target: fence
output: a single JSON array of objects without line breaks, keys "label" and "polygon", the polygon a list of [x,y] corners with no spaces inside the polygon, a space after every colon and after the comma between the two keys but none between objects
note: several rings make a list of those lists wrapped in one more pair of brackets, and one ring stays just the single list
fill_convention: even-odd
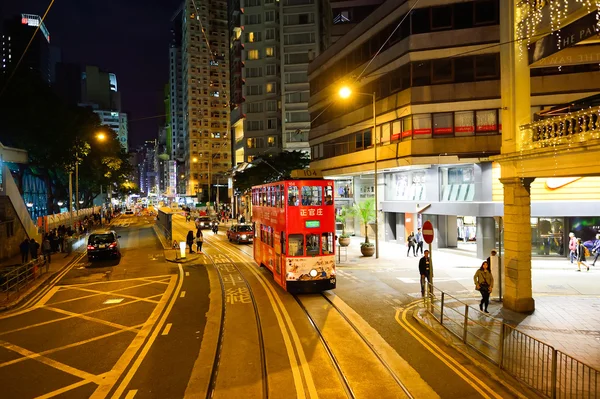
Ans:
[{"label": "fence", "polygon": [[41,257],[19,266],[3,269],[0,273],[0,292],[6,293],[5,300],[9,300],[11,295],[19,294],[21,290],[42,275],[48,272],[49,267],[44,257]]},{"label": "fence", "polygon": [[598,398],[600,394],[600,371],[539,340],[524,333],[500,320],[486,314],[430,284],[428,295],[425,299],[426,309],[440,324],[470,347],[511,375],[544,396],[550,398]]}]

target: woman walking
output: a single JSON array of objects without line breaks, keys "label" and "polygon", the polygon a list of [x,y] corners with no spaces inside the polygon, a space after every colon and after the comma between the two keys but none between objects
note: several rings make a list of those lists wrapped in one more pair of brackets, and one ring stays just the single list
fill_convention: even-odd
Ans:
[{"label": "woman walking", "polygon": [[192,230],[189,230],[186,239],[186,243],[189,247],[190,251],[189,253],[191,254],[196,252],[193,251],[194,235]]},{"label": "woman walking", "polygon": [[415,236],[413,232],[411,232],[407,240],[408,249],[407,252],[407,256],[408,258],[412,248],[413,256],[417,257],[416,256],[416,251],[415,253],[416,244],[416,240]]},{"label": "woman walking", "polygon": [[196,234],[196,239],[197,249],[198,253],[201,253],[202,249],[203,241],[203,234],[201,229],[199,228],[198,227]]},{"label": "woman walking", "polygon": [[488,313],[489,298],[493,287],[493,277],[490,270],[487,261],[484,261],[481,266],[476,272],[474,276],[474,282],[476,286],[476,290],[481,291],[482,299],[479,305],[480,311],[485,311],[483,312]]},{"label": "woman walking", "polygon": [[577,271],[581,272],[581,265],[583,264],[587,269],[587,271],[589,271],[589,267],[586,263],[586,249],[581,240],[581,238],[577,238],[577,245],[576,254],[578,270]]}]

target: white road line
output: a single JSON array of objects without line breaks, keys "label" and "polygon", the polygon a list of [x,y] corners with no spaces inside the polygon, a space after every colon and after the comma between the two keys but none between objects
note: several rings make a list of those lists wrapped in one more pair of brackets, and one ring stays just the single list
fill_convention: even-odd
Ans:
[{"label": "white road line", "polygon": [[168,335],[172,326],[172,323],[167,323],[161,335],[164,335],[162,336]]},{"label": "white road line", "polygon": [[180,298],[184,298],[186,294],[186,291],[182,291],[180,295]]},{"label": "white road line", "polygon": [[130,390],[125,397],[125,399],[133,399],[137,393],[139,391],[135,390]]},{"label": "white road line", "polygon": [[186,271],[185,274],[186,277],[189,277],[190,273]]}]

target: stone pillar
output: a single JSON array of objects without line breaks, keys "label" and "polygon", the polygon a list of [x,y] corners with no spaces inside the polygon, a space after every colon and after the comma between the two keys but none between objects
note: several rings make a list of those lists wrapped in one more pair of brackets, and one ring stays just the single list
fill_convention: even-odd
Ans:
[{"label": "stone pillar", "polygon": [[477,232],[476,230],[477,252],[477,257],[483,260],[487,258],[490,254],[491,250],[495,249],[496,240],[495,239],[495,221],[493,217],[477,217],[476,220]]},{"label": "stone pillar", "polygon": [[517,312],[532,312],[535,308],[532,296],[531,263],[531,237],[530,214],[530,186],[533,179],[513,178],[500,178],[504,188],[504,279],[505,284],[504,299],[504,307]]},{"label": "stone pillar", "polygon": [[446,244],[448,248],[456,248],[458,239],[457,238],[457,215],[447,215],[446,218]]}]

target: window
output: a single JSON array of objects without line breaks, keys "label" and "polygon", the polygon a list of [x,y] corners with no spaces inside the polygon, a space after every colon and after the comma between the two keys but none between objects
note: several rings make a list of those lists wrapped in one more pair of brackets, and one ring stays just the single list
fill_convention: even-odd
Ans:
[{"label": "window", "polygon": [[455,126],[455,136],[470,136],[474,134],[474,111],[463,111],[461,112],[455,112],[454,120]]},{"label": "window", "polygon": [[275,93],[276,91],[276,83],[272,82],[267,82],[265,86],[266,90],[266,93]]},{"label": "window", "polygon": [[286,76],[286,83],[292,84],[295,83],[307,83],[308,81],[308,77],[306,72],[296,72],[292,73],[287,73]]},{"label": "window", "polygon": [[299,200],[298,198],[299,194],[298,187],[296,186],[289,186],[288,191],[288,205],[291,206],[298,206],[299,204]]},{"label": "window", "polygon": [[412,67],[412,86],[419,86],[430,85],[431,81],[430,61],[423,61],[419,62],[411,63]]},{"label": "window", "polygon": [[433,115],[433,134],[437,136],[444,135],[451,135],[453,132],[453,115],[452,111],[447,113],[437,113]]},{"label": "window", "polygon": [[332,254],[334,253],[333,238],[333,233],[322,233],[321,242],[321,246],[322,251],[321,251],[323,255],[327,255]]},{"label": "window", "polygon": [[496,2],[493,0],[483,0],[481,1],[476,1],[474,4],[475,25],[493,23],[497,21],[497,11]]},{"label": "window", "polygon": [[253,50],[248,50],[247,53],[247,59],[250,60],[258,60],[259,58],[259,51],[255,49]]},{"label": "window", "polygon": [[294,34],[289,34],[285,35],[284,40],[284,45],[311,44],[315,42],[315,33],[296,33]]},{"label": "window", "polygon": [[275,53],[275,48],[273,47],[269,47],[265,48],[265,56],[268,57],[274,57]]},{"label": "window", "polygon": [[309,256],[314,256],[319,255],[320,251],[319,244],[319,236],[315,234],[307,234],[306,237],[306,255]]},{"label": "window", "polygon": [[275,20],[275,11],[269,11],[265,12],[265,22],[274,22]]},{"label": "window", "polygon": [[266,101],[266,109],[268,112],[271,111],[277,111],[277,101],[273,100],[268,100],[270,101]]},{"label": "window", "polygon": [[249,103],[245,103],[246,107],[246,112],[249,113],[259,113],[263,112],[263,103],[261,102],[247,102]]},{"label": "window", "polygon": [[480,55],[475,57],[475,72],[477,80],[482,79],[499,78],[499,71],[498,54],[489,54],[487,55]]},{"label": "window", "polygon": [[250,131],[254,131],[263,130],[264,124],[263,126],[263,121],[247,121],[247,130]]},{"label": "window", "polygon": [[411,19],[412,33],[417,34],[429,32],[430,28],[430,20],[429,9],[425,8],[419,8],[413,10],[411,14]]},{"label": "window", "polygon": [[261,0],[245,0],[244,2],[244,6],[247,7],[260,6],[261,4]]},{"label": "window", "polygon": [[309,113],[304,111],[299,111],[301,112],[286,112],[286,122],[292,123],[295,122],[308,122],[310,121],[310,117]]},{"label": "window", "polygon": [[245,25],[261,24],[261,15],[259,14],[255,14],[251,15],[245,15]]},{"label": "window", "polygon": [[272,76],[276,75],[277,71],[277,66],[273,64],[270,64],[266,65],[266,76]]},{"label": "window", "polygon": [[414,114],[413,117],[413,136],[415,139],[426,138],[430,138],[432,133],[431,124],[431,114]]},{"label": "window", "polygon": [[303,186],[302,189],[302,206],[318,206],[322,205],[322,187],[318,186]]},{"label": "window", "polygon": [[276,147],[277,145],[277,138],[274,136],[268,136],[267,139],[267,147]]},{"label": "window", "polygon": [[266,40],[274,40],[275,38],[275,29],[271,28],[267,29],[266,30],[266,37],[265,35]]},{"label": "window", "polygon": [[474,61],[473,57],[461,57],[454,59],[454,79],[455,83],[472,82],[474,81]]},{"label": "window", "polygon": [[285,54],[285,63],[288,64],[299,64],[308,63],[309,61],[309,56],[308,52],[303,52],[305,53],[291,53]]},{"label": "window", "polygon": [[485,133],[496,132],[498,131],[497,118],[497,110],[484,110],[475,112],[476,118],[476,133]]},{"label": "window", "polygon": [[431,7],[431,29],[434,30],[448,29],[452,27],[453,14],[453,10],[452,6],[444,6],[440,7]]},{"label": "window", "polygon": [[286,99],[286,103],[295,103],[308,102],[309,100],[309,93],[308,91],[306,92],[297,92],[287,93],[285,99]]},{"label": "window", "polygon": [[331,186],[326,186],[325,189],[325,205],[333,205],[333,187]]},{"label": "window", "polygon": [[275,118],[270,118],[268,119],[267,120],[267,129],[272,130],[277,129],[277,119]]},{"label": "window", "polygon": [[252,77],[261,77],[262,75],[262,67],[247,67],[245,68],[244,68],[246,76],[247,77],[251,78]]},{"label": "window", "polygon": [[259,95],[263,94],[262,87],[261,85],[248,85],[250,86],[246,86],[246,94],[249,95]]},{"label": "window", "polygon": [[451,59],[439,59],[432,61],[432,73],[433,71],[432,82],[434,83],[453,82],[453,63]]},{"label": "window", "polygon": [[261,32],[249,32],[245,34],[245,39],[247,43],[260,42],[261,40]]},{"label": "window", "polygon": [[287,25],[300,25],[314,23],[314,13],[305,13],[301,14],[295,14],[285,15],[284,24]]},{"label": "window", "polygon": [[304,236],[301,234],[290,234],[288,238],[288,256],[304,256]]}]

